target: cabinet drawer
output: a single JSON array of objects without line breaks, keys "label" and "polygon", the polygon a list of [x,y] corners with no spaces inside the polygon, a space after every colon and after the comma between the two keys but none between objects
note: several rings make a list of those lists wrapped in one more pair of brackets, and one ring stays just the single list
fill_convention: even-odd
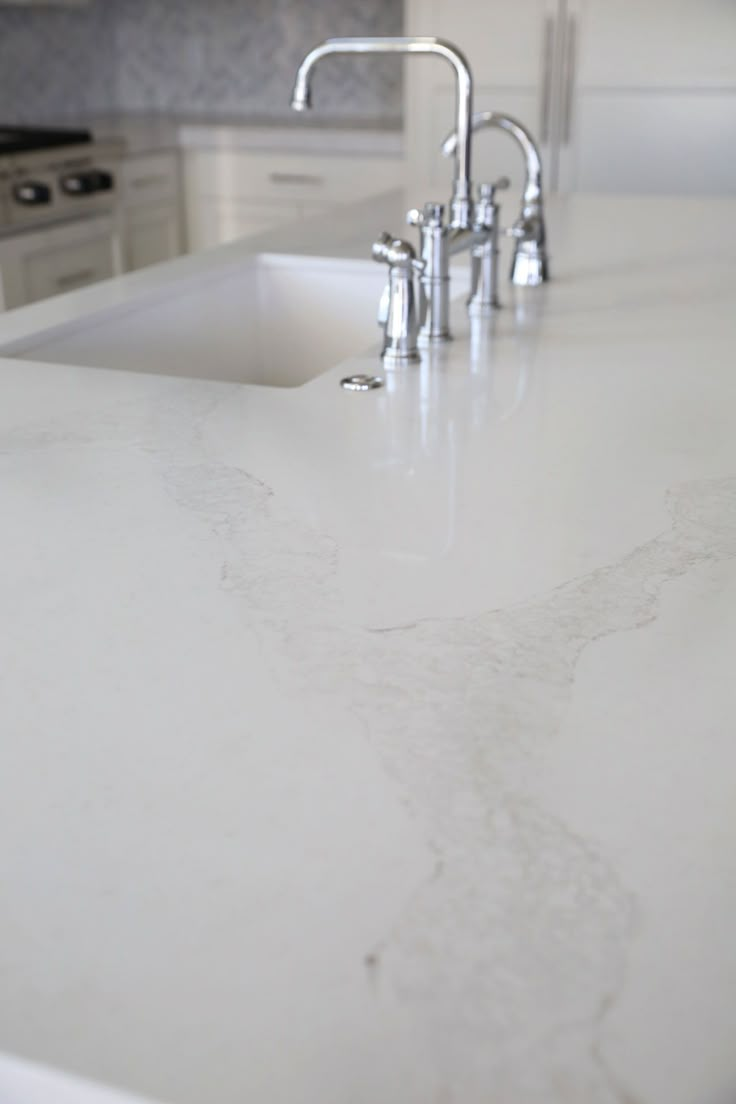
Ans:
[{"label": "cabinet drawer", "polygon": [[119,269],[120,242],[116,224],[109,218],[101,215],[42,230],[25,232],[0,240],[0,309],[9,309],[88,285],[116,274]]},{"label": "cabinet drawer", "polygon": [[82,287],[112,276],[114,272],[114,264],[112,243],[110,238],[101,238],[49,250],[47,249],[26,255],[23,259],[24,279],[27,302],[33,302]]},{"label": "cabinet drawer", "polygon": [[243,153],[238,151],[192,151],[186,155],[186,187],[197,195],[249,199],[269,202],[310,200],[342,202],[363,198],[399,183],[402,175],[401,158],[329,156]]},{"label": "cabinet drawer", "polygon": [[174,153],[159,154],[127,158],[122,164],[120,177],[122,202],[127,206],[172,200],[177,197],[179,184],[178,167],[178,155]]}]

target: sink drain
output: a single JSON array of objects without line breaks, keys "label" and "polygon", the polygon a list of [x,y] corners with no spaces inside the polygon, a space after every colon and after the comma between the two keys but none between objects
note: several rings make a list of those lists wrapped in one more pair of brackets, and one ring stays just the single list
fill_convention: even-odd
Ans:
[{"label": "sink drain", "polygon": [[362,374],[358,374],[342,378],[339,385],[344,389],[351,391],[367,391],[379,388],[383,386],[383,380],[379,377]]}]

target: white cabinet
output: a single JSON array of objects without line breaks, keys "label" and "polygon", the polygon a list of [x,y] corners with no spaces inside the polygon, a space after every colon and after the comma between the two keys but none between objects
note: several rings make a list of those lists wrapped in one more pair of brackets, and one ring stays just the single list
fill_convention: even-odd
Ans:
[{"label": "white cabinet", "polygon": [[[474,78],[475,108],[504,111],[526,122],[541,144],[543,161],[548,176],[554,121],[552,80],[559,35],[556,31],[556,3],[546,0],[406,0],[406,34],[447,38],[461,49],[469,61]],[[451,185],[452,166],[439,153],[442,140],[455,123],[455,85],[451,68],[439,58],[414,56],[405,63],[405,117],[409,180],[418,202],[448,199]],[[476,181],[491,180],[503,174],[510,175],[514,188],[522,186],[523,167],[519,151],[506,134],[487,129],[473,144],[473,176]]]},{"label": "white cabinet", "polygon": [[127,157],[122,164],[119,183],[120,219],[123,267],[128,272],[178,256],[182,251],[181,206],[180,197],[179,156],[177,150]]},{"label": "white cabinet", "polygon": [[120,249],[117,229],[112,218],[100,215],[49,229],[26,232],[7,239],[0,239],[0,309],[10,309],[92,284],[116,274],[120,269]]},{"label": "white cabinet", "polygon": [[205,248],[264,231],[291,221],[298,221],[342,203],[362,199],[401,184],[404,163],[401,157],[306,154],[228,149],[193,149],[185,152],[184,170],[188,246],[190,250]]},{"label": "white cabinet", "polygon": [[132,271],[178,256],[182,251],[181,208],[178,151],[167,151],[125,158],[118,172],[118,206],[115,216],[93,216],[42,229],[25,231],[0,240],[0,309],[10,309],[91,284],[126,271]]},{"label": "white cabinet", "polygon": [[[467,54],[474,74],[476,108],[504,111],[525,121],[540,142],[548,189],[566,190],[692,192],[736,191],[736,5],[720,0],[557,0],[407,0],[407,33],[439,35],[451,39]],[[450,70],[434,59],[411,59],[406,64],[407,143],[413,184],[429,181],[440,199],[449,189],[449,169],[437,152],[439,142],[453,122],[454,91]],[[504,134],[486,130],[474,144],[474,178],[479,181],[506,174],[518,185],[522,171],[519,152]]]},{"label": "white cabinet", "polygon": [[616,0],[567,0],[565,37],[567,94],[557,179],[562,190],[718,193],[736,192],[736,5],[715,0],[647,0]]},{"label": "white cabinet", "polygon": [[180,214],[178,205],[166,204],[151,204],[128,210],[125,215],[123,242],[123,267],[125,271],[134,271],[178,256],[181,252]]}]

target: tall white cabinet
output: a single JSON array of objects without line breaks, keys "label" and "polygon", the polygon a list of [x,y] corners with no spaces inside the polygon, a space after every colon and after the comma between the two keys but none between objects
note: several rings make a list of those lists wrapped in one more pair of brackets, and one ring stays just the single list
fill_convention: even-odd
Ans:
[{"label": "tall white cabinet", "polygon": [[[407,34],[439,35],[457,43],[467,55],[474,73],[476,107],[503,111],[517,116],[531,128],[541,144],[548,189],[555,190],[698,193],[722,194],[736,191],[736,4],[726,0],[538,0],[407,0]],[[406,64],[407,145],[413,177],[431,181],[435,189],[447,188],[448,169],[436,150],[453,117],[454,89],[450,70],[434,59],[411,59]],[[486,130],[474,144],[475,180],[486,180],[506,172],[519,184],[522,170],[519,154],[504,134]]]}]

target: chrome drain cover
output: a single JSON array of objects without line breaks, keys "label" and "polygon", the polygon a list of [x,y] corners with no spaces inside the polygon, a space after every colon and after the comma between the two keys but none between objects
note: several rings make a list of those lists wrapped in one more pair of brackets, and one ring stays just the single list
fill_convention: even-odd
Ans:
[{"label": "chrome drain cover", "polygon": [[380,377],[372,376],[365,374],[357,374],[341,379],[340,386],[344,389],[351,391],[367,391],[379,388],[383,386],[383,381]]}]

